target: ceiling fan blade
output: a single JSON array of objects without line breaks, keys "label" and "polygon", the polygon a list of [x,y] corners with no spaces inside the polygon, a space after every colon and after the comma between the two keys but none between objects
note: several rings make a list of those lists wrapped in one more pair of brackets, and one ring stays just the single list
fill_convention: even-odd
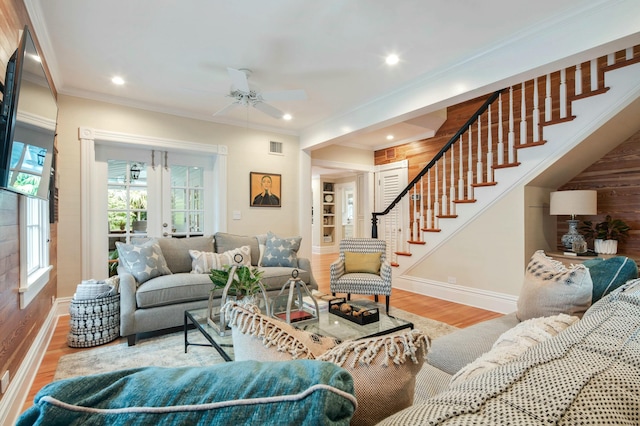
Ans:
[{"label": "ceiling fan blade", "polygon": [[305,90],[299,90],[288,90],[269,92],[262,92],[261,94],[262,98],[266,101],[278,101],[301,100],[307,100],[307,95]]},{"label": "ceiling fan blade", "polygon": [[253,106],[257,109],[277,119],[282,119],[284,113],[278,109],[270,105],[263,102],[256,102]]},{"label": "ceiling fan blade", "polygon": [[238,102],[234,101],[226,106],[220,110],[214,113],[213,116],[217,116],[226,114],[227,113],[234,108],[239,105]]},{"label": "ceiling fan blade", "polygon": [[247,75],[243,71],[231,68],[227,68],[229,76],[235,89],[248,94],[250,90],[248,82]]}]

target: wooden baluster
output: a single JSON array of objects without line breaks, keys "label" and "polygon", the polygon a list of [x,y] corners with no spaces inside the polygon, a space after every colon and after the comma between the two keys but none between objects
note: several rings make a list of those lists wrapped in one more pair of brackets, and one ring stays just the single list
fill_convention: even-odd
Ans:
[{"label": "wooden baluster", "polygon": [[576,66],[575,75],[575,94],[576,96],[582,94],[582,73],[581,64],[577,64]]},{"label": "wooden baluster", "polygon": [[546,93],[545,100],[545,122],[548,122],[552,120],[552,109],[551,86],[551,75],[547,73],[546,78],[546,82],[545,89]]},{"label": "wooden baluster", "polygon": [[458,190],[458,200],[465,200],[464,193],[464,179],[463,168],[464,170],[463,163],[463,158],[464,144],[462,135],[460,135],[459,142],[459,167]]},{"label": "wooden baluster", "polygon": [[435,201],[434,204],[434,229],[439,229],[439,221],[438,217],[440,214],[439,192],[438,177],[438,161],[435,164],[435,184],[434,197]]},{"label": "wooden baluster", "polygon": [[450,187],[450,191],[449,202],[450,206],[449,210],[451,215],[456,215],[456,206],[454,200],[455,200],[456,190],[454,183],[455,170],[454,149],[455,144],[452,144],[451,149],[451,157],[450,176],[450,180],[451,184]]},{"label": "wooden baluster", "polygon": [[523,145],[527,143],[527,130],[526,109],[525,86],[525,81],[521,85],[521,108],[520,131],[520,144]]},{"label": "wooden baluster", "polygon": [[488,120],[487,129],[487,148],[488,146],[487,155],[487,182],[493,182],[493,156],[492,147],[493,143],[492,136],[492,126],[491,105],[488,105],[487,116],[487,122]]},{"label": "wooden baluster", "polygon": [[594,91],[598,90],[598,60],[593,58],[590,62],[590,91]]},{"label": "wooden baluster", "polygon": [[481,115],[479,115],[477,119],[477,150],[476,173],[476,183],[483,183],[484,167],[483,160],[481,134]]},{"label": "wooden baluster", "polygon": [[514,157],[515,151],[515,143],[514,122],[513,99],[513,87],[511,86],[509,90],[509,122],[508,145],[508,164],[513,164],[515,161]]},{"label": "wooden baluster", "polygon": [[539,102],[539,98],[538,85],[537,78],[534,78],[533,83],[534,81],[533,102],[533,111],[532,115],[533,123],[533,142],[540,142],[540,117]]},{"label": "wooden baluster", "polygon": [[468,131],[468,154],[467,177],[467,194],[469,199],[472,200],[474,197],[474,189],[472,185],[473,183],[473,168],[472,163],[473,165],[472,154],[472,129],[470,124]]},{"label": "wooden baluster", "polygon": [[503,120],[502,107],[502,103],[501,92],[498,99],[498,132],[497,155],[497,164],[500,165],[504,164],[504,152],[503,129]]},{"label": "wooden baluster", "polygon": [[566,69],[562,68],[560,71],[560,110],[560,118],[562,119],[567,117],[567,98],[566,75]]},{"label": "wooden baluster", "polygon": [[441,210],[442,208],[441,215],[446,216],[449,214],[448,209],[448,186],[447,179],[446,152],[442,157],[442,197]]},{"label": "wooden baluster", "polygon": [[431,180],[431,168],[427,172],[427,205],[426,228],[429,229],[433,229],[433,216],[432,203]]}]

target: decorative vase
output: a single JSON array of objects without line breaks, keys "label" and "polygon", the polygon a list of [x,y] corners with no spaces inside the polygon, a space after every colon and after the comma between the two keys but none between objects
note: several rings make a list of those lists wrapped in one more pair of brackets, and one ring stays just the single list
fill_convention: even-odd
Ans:
[{"label": "decorative vase", "polygon": [[618,240],[610,240],[594,239],[594,249],[596,253],[601,254],[616,254],[617,250]]}]

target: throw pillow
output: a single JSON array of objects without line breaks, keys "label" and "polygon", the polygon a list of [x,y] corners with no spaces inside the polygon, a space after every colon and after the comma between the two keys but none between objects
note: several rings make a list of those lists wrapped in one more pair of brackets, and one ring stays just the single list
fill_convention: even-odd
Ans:
[{"label": "throw pillow", "polygon": [[222,253],[204,252],[196,250],[189,250],[189,254],[192,260],[192,268],[191,273],[198,274],[209,274],[211,269],[221,270],[225,266],[235,264],[235,254],[242,254],[242,260],[241,265],[251,266],[251,250],[250,246],[244,246]]},{"label": "throw pillow", "polygon": [[259,234],[261,235],[256,235],[256,239],[258,240],[259,250],[259,258],[257,264],[257,266],[263,266],[262,263],[263,258],[266,246],[266,244],[267,234]]},{"label": "throw pillow", "polygon": [[617,256],[607,259],[597,258],[588,260],[583,263],[589,270],[593,284],[592,303],[594,303],[628,281],[633,279],[638,278],[638,268],[636,262],[624,256]]},{"label": "throw pillow", "polygon": [[418,330],[411,330],[401,334],[389,335],[354,341],[346,341],[321,355],[318,360],[333,362],[349,371],[353,377],[358,405],[350,425],[374,425],[393,414],[413,404],[415,388],[415,377],[422,367],[430,344],[430,339]]},{"label": "throw pillow", "polygon": [[153,239],[141,244],[128,244],[120,242],[115,242],[118,252],[119,262],[127,272],[134,276],[139,285],[149,280],[158,276],[171,274],[157,240]]},{"label": "throw pillow", "polygon": [[296,268],[298,267],[297,252],[300,249],[301,237],[294,237],[282,238],[268,231],[266,242],[265,249],[262,261],[262,265],[266,267],[291,267]]},{"label": "throw pillow", "polygon": [[545,255],[543,250],[538,250],[532,257],[526,269],[524,281],[517,303],[517,318],[521,321],[533,318],[551,316],[564,313],[581,317],[591,304],[593,287],[589,270],[582,264],[572,266],[567,268],[560,262]]},{"label": "throw pillow", "polygon": [[520,323],[500,336],[493,345],[491,350],[482,355],[458,371],[451,379],[450,384],[454,385],[465,381],[477,375],[513,360],[523,353],[530,347],[549,339],[579,320],[578,316],[570,316],[563,313],[555,316],[529,319]]},{"label": "throw pillow", "polygon": [[361,253],[345,251],[345,273],[362,273],[379,274],[381,263],[381,253]]}]

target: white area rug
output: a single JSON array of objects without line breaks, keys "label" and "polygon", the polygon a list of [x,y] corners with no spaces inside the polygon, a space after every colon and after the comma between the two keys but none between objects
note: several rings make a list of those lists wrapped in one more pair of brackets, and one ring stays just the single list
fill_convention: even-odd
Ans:
[{"label": "white area rug", "polygon": [[[137,344],[133,346],[128,346],[125,339],[122,343],[103,346],[63,356],[59,361],[54,378],[56,380],[77,376],[102,373],[124,369],[152,366],[171,367],[194,366],[206,366],[224,362],[215,349],[211,347],[189,346],[188,353],[184,352],[184,333],[180,331],[155,337],[139,339]],[[433,339],[456,330],[457,328],[444,323],[423,317],[392,307],[389,314],[414,323],[414,328],[423,331]],[[189,342],[194,343],[208,343],[196,329],[189,331]],[[384,306],[379,309],[384,313]]]}]

